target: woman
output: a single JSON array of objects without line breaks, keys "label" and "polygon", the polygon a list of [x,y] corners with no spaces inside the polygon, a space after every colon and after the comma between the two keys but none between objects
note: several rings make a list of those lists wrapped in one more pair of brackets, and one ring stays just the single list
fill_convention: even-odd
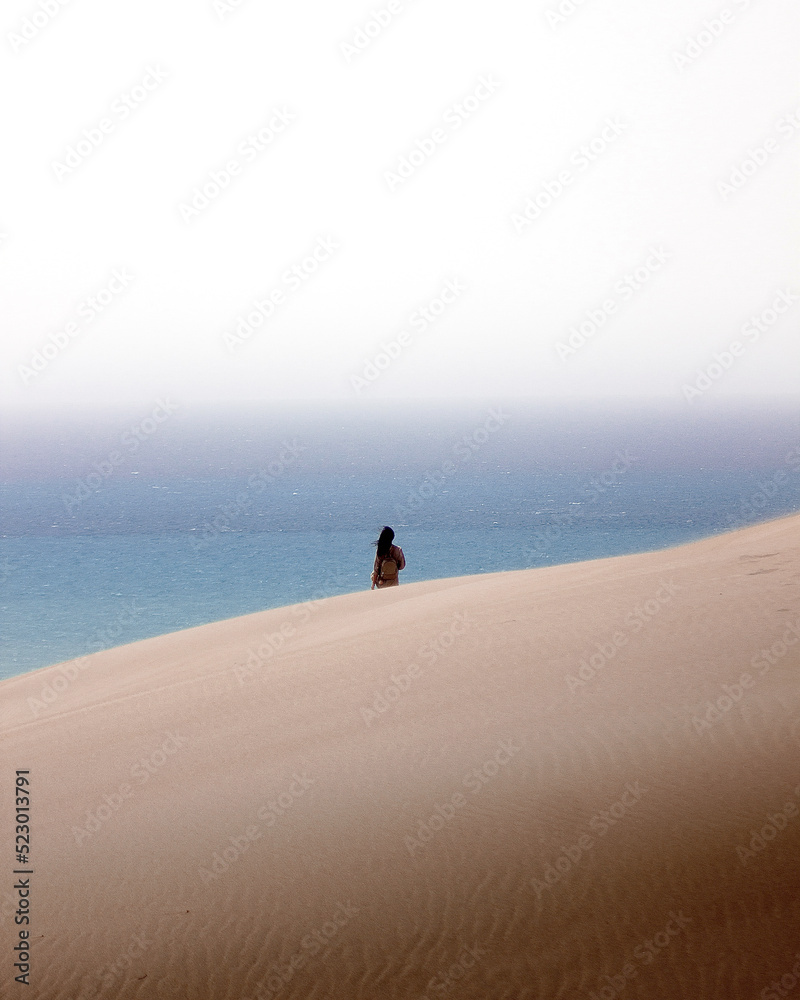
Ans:
[{"label": "woman", "polygon": [[401,547],[392,544],[394,533],[390,526],[384,526],[376,543],[377,548],[373,570],[371,577],[372,589],[399,585],[398,573],[405,567],[405,559]]}]

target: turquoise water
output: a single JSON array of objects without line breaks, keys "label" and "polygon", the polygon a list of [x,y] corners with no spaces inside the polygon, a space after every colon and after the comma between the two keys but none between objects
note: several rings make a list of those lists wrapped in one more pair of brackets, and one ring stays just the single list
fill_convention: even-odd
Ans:
[{"label": "turquoise water", "polygon": [[760,471],[624,469],[621,473],[592,471],[548,472],[496,468],[486,464],[438,478],[411,471],[389,477],[288,473],[259,486],[241,475],[194,479],[135,474],[97,485],[77,504],[75,479],[7,482],[0,491],[3,513],[0,571],[3,586],[0,676],[9,676],[101,649],[183,628],[323,596],[368,589],[374,550],[370,544],[384,523],[392,524],[408,561],[401,582],[546,565],[666,547],[800,509],[800,466],[787,466],[782,477]]}]

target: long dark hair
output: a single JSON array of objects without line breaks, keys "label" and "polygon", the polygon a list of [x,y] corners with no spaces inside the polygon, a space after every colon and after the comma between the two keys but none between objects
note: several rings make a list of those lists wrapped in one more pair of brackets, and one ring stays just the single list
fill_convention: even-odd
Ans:
[{"label": "long dark hair", "polygon": [[377,541],[373,543],[377,546],[377,554],[381,559],[388,555],[394,536],[394,532],[392,528],[388,526],[384,526]]}]

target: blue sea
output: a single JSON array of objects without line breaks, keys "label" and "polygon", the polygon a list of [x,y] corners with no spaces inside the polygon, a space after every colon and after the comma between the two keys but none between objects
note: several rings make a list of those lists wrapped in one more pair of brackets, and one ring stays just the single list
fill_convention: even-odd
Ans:
[{"label": "blue sea", "polygon": [[0,678],[121,644],[259,610],[368,588],[376,537],[384,523],[392,526],[408,560],[400,582],[527,568],[663,548],[800,510],[800,420],[792,409],[714,411],[699,415],[668,411],[609,412],[595,409],[568,414],[521,405],[489,403],[407,410],[349,410],[189,411],[152,406],[126,414],[71,415],[3,426],[2,533],[0,537]]}]

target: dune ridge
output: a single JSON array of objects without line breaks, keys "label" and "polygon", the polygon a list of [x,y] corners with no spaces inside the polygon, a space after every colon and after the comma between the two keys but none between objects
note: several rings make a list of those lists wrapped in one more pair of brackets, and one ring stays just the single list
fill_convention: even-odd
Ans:
[{"label": "dune ridge", "polygon": [[[182,998],[204,1000],[340,997],[371,998],[754,998],[794,978],[800,996],[800,798],[800,515],[795,515],[676,548],[556,567],[425,582],[280,608],[123,646],[1,682],[0,735],[8,782],[18,768],[31,772],[31,986],[17,985],[7,957],[3,995],[55,1000]],[[0,932],[6,957],[17,940],[11,874],[0,894]],[[3,843],[13,843],[13,815],[2,818]]]}]

